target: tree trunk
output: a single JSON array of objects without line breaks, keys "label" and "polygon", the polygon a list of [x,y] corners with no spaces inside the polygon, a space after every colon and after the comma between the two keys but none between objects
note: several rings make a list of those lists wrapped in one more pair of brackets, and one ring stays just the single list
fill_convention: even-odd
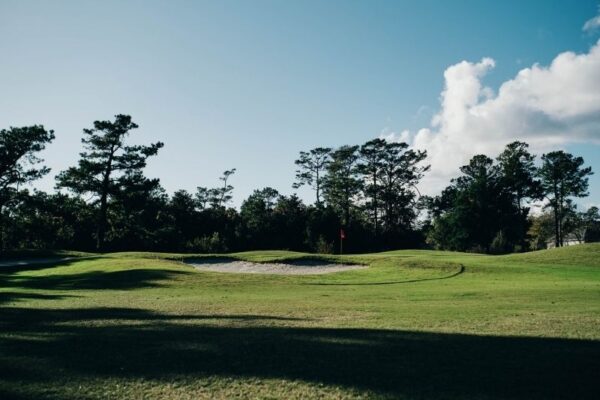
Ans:
[{"label": "tree trunk", "polygon": [[316,185],[316,204],[318,208],[320,205],[320,182],[319,171],[317,168],[316,173],[316,181],[315,179]]},{"label": "tree trunk", "polygon": [[4,206],[4,204],[0,204],[0,254],[3,253],[5,248],[4,243],[4,222],[2,210]]},{"label": "tree trunk", "polygon": [[101,197],[100,203],[100,207],[97,225],[97,237],[96,248],[98,251],[102,251],[104,246],[105,232],[106,228],[107,210],[107,192],[105,191]]},{"label": "tree trunk", "polygon": [[373,177],[373,186],[374,190],[373,197],[374,218],[375,226],[375,237],[379,236],[378,235],[378,213],[377,192],[377,183],[376,172]]},{"label": "tree trunk", "polygon": [[560,240],[559,225],[559,221],[558,210],[555,206],[554,210],[555,234],[555,247],[560,247]]},{"label": "tree trunk", "polygon": [[102,190],[100,202],[100,207],[98,220],[96,249],[101,252],[104,248],[104,242],[107,223],[107,213],[108,203],[107,205],[109,187],[110,183],[110,177],[112,170],[112,163],[113,159],[114,149],[113,149],[110,154],[109,158],[107,162],[107,168],[104,175],[102,185]]},{"label": "tree trunk", "polygon": [[350,201],[348,192],[346,189],[346,196],[344,207],[344,216],[346,228],[349,224],[350,216]]},{"label": "tree trunk", "polygon": [[564,243],[563,232],[563,218],[564,214],[563,205],[563,201],[562,197],[560,197],[559,208],[559,216],[558,220],[559,226],[559,237],[560,247],[563,247]]},{"label": "tree trunk", "polygon": [[553,207],[554,213],[555,237],[555,247],[557,248],[561,246],[561,242],[560,237],[561,234],[560,229],[560,212],[559,205],[561,200],[558,191],[557,183],[555,181],[553,185],[554,193],[554,203]]}]

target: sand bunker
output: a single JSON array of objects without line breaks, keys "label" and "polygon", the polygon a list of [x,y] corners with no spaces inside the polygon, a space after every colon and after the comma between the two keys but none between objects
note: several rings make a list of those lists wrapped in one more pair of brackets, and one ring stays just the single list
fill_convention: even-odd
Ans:
[{"label": "sand bunker", "polygon": [[323,260],[307,259],[294,260],[283,262],[258,263],[224,258],[200,258],[198,259],[189,259],[185,262],[198,270],[231,273],[273,274],[292,275],[324,274],[367,268],[365,265],[331,263]]}]

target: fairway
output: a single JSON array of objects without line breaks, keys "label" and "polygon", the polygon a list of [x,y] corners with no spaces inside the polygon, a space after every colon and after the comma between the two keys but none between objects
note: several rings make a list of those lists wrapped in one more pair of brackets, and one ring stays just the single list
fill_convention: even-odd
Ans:
[{"label": "fairway", "polygon": [[[325,260],[369,265],[365,268],[326,275],[299,276],[203,272],[181,262],[186,256],[173,254],[119,253],[64,260],[54,264],[3,266],[0,275],[0,399],[212,398],[426,398],[525,398],[597,398],[600,375],[600,245],[591,244],[524,254],[494,256],[432,251],[401,251],[340,257],[327,256]],[[306,258],[307,254],[279,251],[262,251],[228,255],[245,261],[279,261]]]}]

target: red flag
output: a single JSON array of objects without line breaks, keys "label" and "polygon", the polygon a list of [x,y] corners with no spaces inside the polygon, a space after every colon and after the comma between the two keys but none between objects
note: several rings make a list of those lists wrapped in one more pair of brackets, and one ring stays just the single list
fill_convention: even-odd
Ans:
[{"label": "red flag", "polygon": [[342,240],[346,238],[346,237],[345,233],[343,229],[340,229],[340,237]]}]

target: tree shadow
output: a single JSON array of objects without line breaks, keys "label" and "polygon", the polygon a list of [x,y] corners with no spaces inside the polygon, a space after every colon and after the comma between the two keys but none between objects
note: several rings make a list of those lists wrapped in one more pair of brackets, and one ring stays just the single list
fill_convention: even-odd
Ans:
[{"label": "tree shadow", "polygon": [[0,304],[8,303],[23,300],[57,300],[69,297],[78,297],[80,296],[64,295],[46,294],[34,293],[20,292],[16,291],[12,292],[2,291],[0,294]]},{"label": "tree shadow", "polygon": [[70,259],[49,263],[19,265],[0,267],[0,288],[7,288],[33,289],[56,290],[99,289],[117,289],[121,290],[154,287],[161,286],[161,282],[183,274],[188,274],[191,272],[163,269],[134,268],[112,271],[92,271],[76,273],[42,275],[43,276],[22,276],[17,272],[30,271],[69,266],[79,260]]},{"label": "tree shadow", "polygon": [[[600,345],[599,341],[511,337],[500,337],[368,329],[333,329],[277,327],[264,324],[282,317],[254,315],[193,315],[173,316],[126,308],[48,310],[13,308],[0,310],[0,380],[22,384],[30,398],[40,397],[40,390],[53,388],[59,374],[63,377],[137,378],[164,382],[172,379],[193,380],[209,376],[225,377],[276,378],[347,387],[375,395],[412,398],[471,398],[502,399],[597,398],[600,373]],[[214,326],[215,319],[242,321],[241,326]],[[41,373],[34,368],[37,363],[53,366]],[[11,368],[10,361],[19,357],[21,369]],[[44,341],[34,336],[39,332],[44,332]]]},{"label": "tree shadow", "polygon": [[229,314],[225,315],[219,314],[161,314],[142,309],[106,307],[71,309],[47,309],[15,307],[2,310],[0,314],[3,318],[0,321],[0,328],[23,332],[35,332],[50,326],[63,323],[82,323],[101,320],[114,322],[119,321],[133,321],[149,323],[163,322],[167,323],[182,320],[218,320],[263,321],[305,321],[309,319],[301,318],[280,316],[245,314]]},{"label": "tree shadow", "polygon": [[73,274],[58,274],[36,277],[18,277],[6,280],[1,284],[5,287],[14,287],[31,289],[62,290],[69,290],[92,289],[98,290],[105,289],[133,289],[155,287],[161,286],[160,281],[171,279],[179,275],[185,274],[188,272],[181,271],[154,269],[126,269],[128,270],[111,271],[107,272],[103,271],[95,271]]},{"label": "tree shadow", "polygon": [[33,271],[57,267],[69,266],[83,259],[101,258],[98,256],[93,257],[65,258],[41,259],[13,260],[7,265],[0,265],[0,276],[12,274],[24,271]]}]

